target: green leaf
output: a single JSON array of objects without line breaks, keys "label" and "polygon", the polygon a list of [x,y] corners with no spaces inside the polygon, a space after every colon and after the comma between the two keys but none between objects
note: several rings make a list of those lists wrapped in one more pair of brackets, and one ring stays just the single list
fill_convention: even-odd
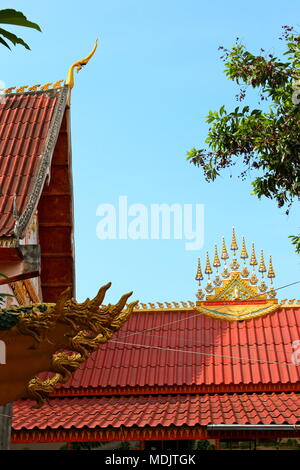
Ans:
[{"label": "green leaf", "polygon": [[191,150],[187,152],[187,156],[188,155],[186,159],[187,160],[188,160],[196,156],[197,152],[198,151],[194,148],[191,149]]},{"label": "green leaf", "polygon": [[11,50],[10,46],[8,45],[6,41],[2,38],[1,37],[0,35],[0,43],[4,45],[6,47]]},{"label": "green leaf", "polygon": [[291,235],[287,238],[290,238],[292,240],[292,244],[295,245],[295,250],[299,255],[300,253],[300,236],[295,236]]},{"label": "green leaf", "polygon": [[11,33],[1,28],[0,29],[0,34],[13,43],[15,47],[18,43],[19,44],[23,45],[26,49],[30,50],[30,48],[27,43],[24,42],[23,39],[22,39]]},{"label": "green leaf", "polygon": [[3,9],[5,10],[0,10],[0,23],[3,24],[7,24],[20,26],[32,28],[41,31],[41,29],[39,25],[35,23],[28,21],[26,17],[22,12],[14,10],[15,9]]}]

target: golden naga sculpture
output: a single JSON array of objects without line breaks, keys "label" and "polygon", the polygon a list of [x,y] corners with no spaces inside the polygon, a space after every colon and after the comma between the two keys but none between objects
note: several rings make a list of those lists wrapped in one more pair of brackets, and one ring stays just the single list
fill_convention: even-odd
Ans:
[{"label": "golden naga sculpture", "polygon": [[98,44],[98,39],[96,39],[93,49],[87,57],[72,64],[70,68],[69,69],[67,78],[65,84],[69,86],[72,89],[74,85],[74,70],[76,67],[76,72],[78,73],[82,68],[82,67],[86,65],[94,54],[97,48]]},{"label": "golden naga sculpture", "polygon": [[[138,301],[125,305],[132,292],[123,295],[116,305],[100,306],[111,283],[101,287],[94,300],[87,299],[84,303],[77,303],[70,295],[70,289],[65,290],[59,297],[56,304],[52,303],[44,303],[27,306],[19,306],[0,310],[0,342],[4,343],[6,348],[6,360],[0,363],[0,405],[19,398],[31,398],[36,400],[38,407],[42,405],[48,394],[54,392],[56,385],[67,382],[73,371],[104,343],[127,321]],[[44,371],[48,372],[46,380],[34,375]]]}]

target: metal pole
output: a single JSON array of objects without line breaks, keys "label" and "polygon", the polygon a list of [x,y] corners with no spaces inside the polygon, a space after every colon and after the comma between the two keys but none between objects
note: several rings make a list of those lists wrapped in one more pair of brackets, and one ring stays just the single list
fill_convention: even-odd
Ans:
[{"label": "metal pole", "polygon": [[12,417],[12,403],[11,403],[1,406],[0,407],[0,450],[10,450],[11,433]]}]

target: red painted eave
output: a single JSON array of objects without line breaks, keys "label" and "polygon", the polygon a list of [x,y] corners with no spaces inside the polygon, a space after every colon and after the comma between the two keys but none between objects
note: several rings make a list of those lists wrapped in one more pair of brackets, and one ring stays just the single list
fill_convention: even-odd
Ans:
[{"label": "red painted eave", "polygon": [[0,261],[3,262],[9,262],[7,263],[14,262],[19,262],[23,260],[22,254],[18,248],[16,247],[0,247]]}]

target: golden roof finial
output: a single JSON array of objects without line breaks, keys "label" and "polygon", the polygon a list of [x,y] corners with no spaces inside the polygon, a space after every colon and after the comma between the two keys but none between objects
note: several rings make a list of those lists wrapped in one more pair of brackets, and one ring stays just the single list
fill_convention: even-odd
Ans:
[{"label": "golden roof finial", "polygon": [[253,266],[253,268],[258,264],[257,261],[255,251],[255,247],[253,242],[252,245],[252,250],[250,262],[250,265]]},{"label": "golden roof finial", "polygon": [[4,94],[8,94],[12,93],[12,91],[17,87],[12,87],[8,88],[4,90]]},{"label": "golden roof finial", "polygon": [[28,84],[27,86],[25,85],[22,86],[16,89],[17,94],[18,93],[22,93],[24,92],[27,87],[28,89]]},{"label": "golden roof finial", "polygon": [[272,263],[272,256],[270,256],[269,267],[267,277],[271,279],[271,285],[272,283],[272,279],[275,278],[275,274]]},{"label": "golden roof finial", "polygon": [[232,240],[230,249],[233,251],[234,251],[234,255],[235,255],[235,251],[238,250],[238,246],[236,241],[235,230],[233,226],[232,235]]},{"label": "golden roof finial", "polygon": [[264,274],[263,273],[267,271],[266,270],[264,259],[263,250],[261,250],[260,262],[258,271],[262,273],[262,278],[263,276],[264,278]]},{"label": "golden roof finial", "polygon": [[243,236],[242,241],[242,248],[240,258],[243,259],[244,259],[244,263],[246,263],[246,259],[248,258],[248,255],[245,242],[245,238]]},{"label": "golden roof finial", "polygon": [[222,239],[222,247],[221,260],[222,258],[225,262],[226,265],[226,261],[229,257],[226,246],[224,236]]},{"label": "golden roof finial", "polygon": [[31,91],[36,92],[38,87],[42,86],[40,85],[42,84],[38,84],[34,85],[28,88],[28,91]]},{"label": "golden roof finial", "polygon": [[98,44],[98,39],[96,39],[93,49],[87,57],[72,64],[70,68],[69,69],[67,78],[65,84],[69,86],[72,89],[74,85],[74,69],[76,66],[76,72],[81,71],[82,67],[86,65],[94,54],[97,48]]},{"label": "golden roof finial", "polygon": [[49,82],[40,87],[40,90],[44,90],[45,91],[49,89],[49,88],[52,84],[53,83]]},{"label": "golden roof finial", "polygon": [[217,268],[217,273],[218,271],[218,267],[222,266],[221,265],[220,260],[218,254],[217,245],[215,245],[215,252],[214,257],[213,266]]},{"label": "golden roof finial", "polygon": [[209,258],[208,251],[206,254],[206,261],[205,274],[207,274],[209,278],[210,277],[210,273],[211,275],[213,271],[212,270]]},{"label": "golden roof finial", "polygon": [[56,81],[54,84],[53,82],[53,87],[56,88],[58,88],[62,86],[61,83],[63,83],[63,80],[60,80]]},{"label": "golden roof finial", "polygon": [[199,282],[199,286],[201,284],[201,280],[205,279],[203,277],[203,276],[201,268],[200,259],[199,257],[198,259],[198,264],[197,273],[195,279]]}]

